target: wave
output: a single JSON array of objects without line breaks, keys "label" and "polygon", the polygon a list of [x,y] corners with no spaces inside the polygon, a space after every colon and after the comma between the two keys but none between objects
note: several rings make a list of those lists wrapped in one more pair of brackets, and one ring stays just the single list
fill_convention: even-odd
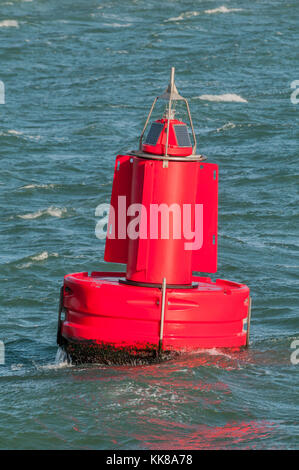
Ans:
[{"label": "wave", "polygon": [[46,251],[44,251],[36,255],[28,257],[32,260],[28,262],[21,264],[17,266],[20,269],[25,269],[31,266],[32,266],[33,262],[36,261],[43,261],[49,258],[49,256],[52,257],[57,257],[59,256],[58,253],[50,253],[50,254]]},{"label": "wave", "polygon": [[64,368],[72,367],[72,364],[70,359],[67,354],[63,349],[59,347],[56,354],[55,362],[50,364],[42,365],[41,365],[34,363],[35,367],[39,370],[53,370]]},{"label": "wave", "polygon": [[223,127],[217,128],[217,132],[224,131],[230,129],[232,129],[236,127],[236,124],[235,124],[231,122],[227,122],[227,123],[222,126]]},{"label": "wave", "polygon": [[207,14],[224,13],[228,13],[242,11],[244,10],[240,8],[228,8],[225,6],[221,6],[219,7],[214,9],[208,10],[203,11],[205,12],[193,11],[189,11],[182,13],[178,16],[176,17],[172,17],[168,19],[164,20],[164,22],[175,22],[184,20],[189,18],[198,16],[204,13]]},{"label": "wave", "polygon": [[187,12],[183,13],[177,17],[173,17],[166,20],[163,21],[165,22],[170,22],[181,21],[185,19],[200,15],[202,13],[195,11],[189,11],[191,12]]},{"label": "wave", "polygon": [[17,371],[23,368],[23,364],[21,363],[17,363],[19,364],[12,364],[11,366],[11,370],[13,371]]},{"label": "wave", "polygon": [[56,185],[54,184],[28,184],[30,185],[26,185],[19,188],[20,190],[27,189],[54,189]]},{"label": "wave", "polygon": [[228,8],[225,6],[220,6],[220,7],[213,9],[209,10],[205,10],[204,13],[209,14],[222,13],[226,13],[242,11],[244,10],[240,8]]},{"label": "wave", "polygon": [[0,28],[3,27],[12,27],[19,28],[19,24],[18,21],[14,20],[2,20],[4,21],[0,21]]},{"label": "wave", "polygon": [[33,213],[30,213],[16,216],[22,219],[35,219],[45,215],[49,215],[53,217],[56,217],[61,218],[67,211],[66,207],[61,209],[52,206],[46,209],[37,211]]},{"label": "wave", "polygon": [[208,94],[195,97],[195,99],[198,98],[202,100],[218,102],[233,102],[248,103],[248,101],[240,96],[236,94],[232,93],[226,93],[228,94],[216,95],[210,95]]},{"label": "wave", "polygon": [[103,26],[115,28],[119,28],[128,27],[132,26],[132,23],[103,23]]},{"label": "wave", "polygon": [[31,259],[35,261],[41,261],[47,259],[49,256],[48,252],[46,251],[43,252],[35,256],[32,256]]},{"label": "wave", "polygon": [[205,349],[199,348],[199,349],[191,351],[189,353],[190,356],[195,355],[202,354],[206,354],[212,356],[219,356],[226,357],[230,359],[234,359],[234,355],[223,351],[223,350],[215,348]]},{"label": "wave", "polygon": [[13,129],[12,130],[8,130],[7,132],[8,134],[17,135],[22,135],[24,134],[20,131],[17,131]]},{"label": "wave", "polygon": [[[20,137],[27,140],[27,139],[35,141],[37,141],[41,139],[41,136],[39,135],[34,136],[30,135],[25,135],[23,132],[12,129],[2,132],[1,130],[0,135],[0,136],[9,137],[9,136],[13,136]],[[1,22],[0,24],[1,26]]]}]

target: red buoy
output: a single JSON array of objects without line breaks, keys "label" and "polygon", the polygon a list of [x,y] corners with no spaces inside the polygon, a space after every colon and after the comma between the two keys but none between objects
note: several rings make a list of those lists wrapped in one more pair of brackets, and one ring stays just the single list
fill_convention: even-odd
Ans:
[{"label": "red buoy", "polygon": [[[196,154],[196,139],[188,103],[178,92],[174,83],[174,68],[172,68],[170,83],[164,94],[155,98],[140,138],[139,149],[126,155],[118,155],[116,159],[104,257],[105,261],[126,264],[126,273],[98,272],[69,274],[65,276],[61,294],[58,328],[58,344],[64,347],[75,362],[108,362],[120,363],[129,361],[152,360],[163,357],[168,353],[205,348],[234,348],[248,345],[251,301],[248,287],[243,284],[218,279],[213,283],[209,277],[195,276],[193,272],[217,272],[218,165],[205,162],[205,157]],[[162,119],[153,122],[143,143],[143,137],[157,99],[166,100],[168,106]],[[193,140],[192,146],[187,124],[175,118],[173,102],[181,99],[186,104]]]}]

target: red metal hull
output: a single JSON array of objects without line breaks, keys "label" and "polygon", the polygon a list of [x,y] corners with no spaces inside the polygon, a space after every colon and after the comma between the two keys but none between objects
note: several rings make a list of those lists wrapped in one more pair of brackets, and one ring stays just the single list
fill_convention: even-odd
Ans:
[{"label": "red metal hull", "polygon": [[[100,347],[111,347],[115,350],[127,349],[132,351],[157,349],[159,342],[161,311],[161,288],[134,286],[118,281],[125,280],[125,273],[95,272],[90,275],[86,273],[67,274],[64,279],[63,300],[63,308],[65,312],[65,319],[60,322],[60,333],[62,340],[71,343],[85,343],[94,344]],[[212,281],[208,278],[193,276],[192,281],[198,284],[195,288],[167,288],[166,292],[163,351],[185,351],[206,348],[232,348],[244,346],[246,342],[246,333],[244,326],[249,310],[249,288],[245,285],[223,280]]]}]

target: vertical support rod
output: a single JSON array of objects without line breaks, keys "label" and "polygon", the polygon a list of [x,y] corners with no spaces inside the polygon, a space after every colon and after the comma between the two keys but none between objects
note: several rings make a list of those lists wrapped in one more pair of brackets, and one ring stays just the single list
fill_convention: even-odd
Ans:
[{"label": "vertical support rod", "polygon": [[142,144],[143,136],[145,132],[147,126],[151,115],[155,105],[158,99],[158,97],[156,97],[153,102],[150,110],[143,128],[139,141],[139,150],[142,151]]},{"label": "vertical support rod", "polygon": [[252,303],[252,299],[250,296],[249,299],[248,313],[247,320],[247,325],[246,342],[246,347],[249,347],[249,342],[250,330],[251,312]]},{"label": "vertical support rod", "polygon": [[168,119],[167,128],[166,141],[165,152],[165,156],[166,158],[168,154],[168,150],[169,134],[169,124],[171,116],[171,99],[169,100],[168,111]]},{"label": "vertical support rod", "polygon": [[62,345],[61,326],[62,323],[61,318],[61,314],[63,310],[64,306],[63,307],[64,295],[64,285],[61,286],[60,290],[59,307],[58,312],[58,316],[57,335],[57,343],[60,347]]},{"label": "vertical support rod", "polygon": [[160,328],[159,348],[159,354],[160,356],[162,352],[163,336],[164,328],[165,308],[166,288],[166,278],[163,278],[162,289],[161,311]]},{"label": "vertical support rod", "polygon": [[171,89],[171,93],[173,90],[174,84],[175,68],[176,67],[171,67],[170,81]]},{"label": "vertical support rod", "polygon": [[171,118],[171,111],[172,95],[174,87],[174,81],[175,67],[172,67],[171,69],[170,80],[170,89],[169,98],[168,111],[168,115],[167,132],[166,139],[165,156],[169,155],[168,154],[168,150],[169,132],[169,122]]},{"label": "vertical support rod", "polygon": [[184,99],[184,103],[185,102],[188,114],[189,120],[191,127],[193,139],[194,143],[192,153],[193,154],[195,155],[196,153],[197,142],[195,133],[193,125],[193,123],[189,106],[187,99]]}]

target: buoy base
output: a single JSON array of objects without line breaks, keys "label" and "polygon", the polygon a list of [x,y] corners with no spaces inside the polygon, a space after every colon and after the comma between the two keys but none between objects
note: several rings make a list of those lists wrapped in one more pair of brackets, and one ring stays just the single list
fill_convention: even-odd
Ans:
[{"label": "buoy base", "polygon": [[156,362],[170,358],[177,352],[201,349],[222,348],[238,348],[246,345],[248,341],[246,327],[250,304],[249,289],[246,285],[219,279],[212,283],[210,278],[193,276],[192,281],[199,284],[195,289],[184,289],[166,288],[165,311],[162,345],[162,351],[159,356],[160,327],[161,323],[161,289],[154,287],[141,287],[119,282],[125,279],[125,273],[94,272],[89,275],[85,272],[65,275],[58,326],[58,341],[70,356],[73,362],[95,362],[107,364],[117,364],[132,363],[136,364]]},{"label": "buoy base", "polygon": [[70,341],[64,340],[62,346],[72,364],[84,364],[88,363],[110,365],[137,365],[154,364],[166,361],[177,357],[178,353],[175,351],[162,351],[160,354],[155,344],[144,347],[144,345],[122,346],[101,342],[97,343],[93,341],[80,340],[78,341]]}]

